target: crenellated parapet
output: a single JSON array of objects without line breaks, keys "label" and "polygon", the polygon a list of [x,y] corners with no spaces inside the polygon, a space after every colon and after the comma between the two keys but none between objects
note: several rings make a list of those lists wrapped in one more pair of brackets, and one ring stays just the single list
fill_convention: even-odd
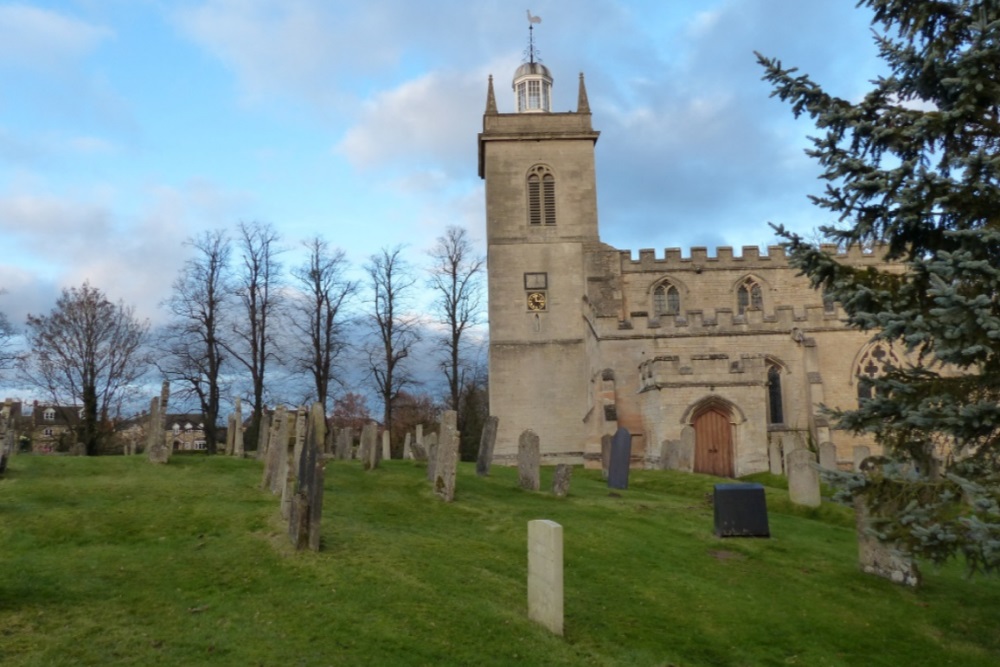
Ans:
[{"label": "crenellated parapet", "polygon": [[744,385],[762,385],[766,378],[766,358],[762,355],[713,353],[711,354],[663,355],[646,360],[639,366],[640,384],[640,391],[693,384],[721,386]]},{"label": "crenellated parapet", "polygon": [[[623,272],[641,272],[652,271],[659,272],[716,269],[745,269],[753,267],[782,268],[790,267],[784,246],[770,244],[762,255],[758,246],[743,246],[740,254],[735,254],[733,248],[729,246],[718,247],[712,256],[707,247],[691,247],[688,256],[683,256],[681,248],[666,248],[661,256],[657,257],[655,249],[639,249],[637,259],[633,259],[633,250],[619,250]],[[821,244],[821,250],[834,256],[839,261],[857,266],[872,266],[884,264],[883,253],[863,250],[860,246],[852,246],[845,251],[840,250],[836,244]]]},{"label": "crenellated parapet", "polygon": [[756,309],[747,310],[743,315],[736,314],[732,308],[720,308],[712,311],[690,310],[681,315],[652,315],[646,311],[633,311],[625,321],[615,316],[599,314],[592,306],[589,310],[589,318],[592,324],[601,334],[606,335],[613,331],[628,330],[648,336],[671,336],[722,335],[748,333],[785,333],[842,327],[844,314],[839,308],[829,310],[822,305],[807,305],[801,308],[781,304],[771,313]]}]

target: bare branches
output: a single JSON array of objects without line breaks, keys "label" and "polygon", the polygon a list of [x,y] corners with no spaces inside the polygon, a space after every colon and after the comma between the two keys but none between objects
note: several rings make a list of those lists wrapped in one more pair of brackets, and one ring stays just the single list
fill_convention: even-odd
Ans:
[{"label": "bare branches", "polygon": [[173,286],[173,294],[164,304],[173,317],[159,338],[163,356],[158,365],[167,378],[180,385],[182,393],[197,396],[204,419],[207,451],[211,454],[216,453],[218,441],[216,429],[221,399],[221,374],[225,356],[221,338],[221,329],[227,302],[227,286],[231,244],[224,232],[217,230],[202,235],[187,242],[197,253],[185,265]]},{"label": "bare branches", "polygon": [[447,328],[439,341],[445,353],[441,365],[447,379],[449,388],[449,409],[459,411],[465,366],[462,351],[463,336],[468,329],[482,320],[482,275],[486,258],[476,254],[464,228],[450,226],[429,253],[433,261],[430,271],[429,285],[436,293],[433,308],[438,321]]},{"label": "bare branches", "polygon": [[292,364],[297,370],[308,373],[313,377],[317,399],[326,409],[330,385],[337,360],[347,345],[343,330],[345,322],[343,311],[346,302],[358,292],[359,282],[346,279],[347,260],[342,250],[330,248],[327,242],[318,236],[303,242],[309,253],[306,263],[291,270],[302,291],[292,303],[293,321],[297,348]]},{"label": "bare branches", "polygon": [[50,394],[54,402],[64,405],[82,404],[80,437],[88,455],[97,454],[100,436],[99,425],[119,415],[122,401],[128,390],[145,372],[148,361],[142,350],[148,330],[148,323],[136,320],[133,308],[111,303],[100,290],[84,282],[83,287],[64,289],[53,310],[48,316],[28,315],[27,334],[31,352],[26,361],[29,377]]},{"label": "bare branches", "polygon": [[397,246],[391,249],[385,248],[371,257],[364,269],[368,277],[368,288],[372,303],[367,318],[371,339],[366,347],[370,373],[376,384],[383,407],[383,423],[388,426],[392,424],[393,404],[400,392],[413,381],[406,368],[406,361],[419,338],[416,320],[406,312],[410,291],[416,281],[409,266],[401,256],[402,247]]}]

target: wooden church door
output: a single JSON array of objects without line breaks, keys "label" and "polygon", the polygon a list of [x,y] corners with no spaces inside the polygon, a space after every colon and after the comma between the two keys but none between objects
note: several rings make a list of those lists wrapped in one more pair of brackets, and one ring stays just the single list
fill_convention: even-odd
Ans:
[{"label": "wooden church door", "polygon": [[695,431],[695,451],[694,472],[724,477],[734,477],[732,426],[729,415],[717,406],[710,406],[696,414],[693,421],[693,427]]}]

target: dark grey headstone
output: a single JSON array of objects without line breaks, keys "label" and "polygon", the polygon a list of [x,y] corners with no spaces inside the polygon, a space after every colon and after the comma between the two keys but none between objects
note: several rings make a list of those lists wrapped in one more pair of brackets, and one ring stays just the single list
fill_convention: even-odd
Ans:
[{"label": "dark grey headstone", "polygon": [[608,488],[627,489],[631,457],[631,433],[623,427],[619,427],[612,439],[608,475]]},{"label": "dark grey headstone", "polygon": [[498,417],[490,415],[487,419],[482,432],[476,467],[476,472],[478,476],[488,476],[493,454],[498,425]]},{"label": "dark grey headstone", "polygon": [[716,484],[714,488],[713,507],[714,511],[715,533],[721,537],[737,536],[754,537],[769,537],[769,529],[764,488],[761,484],[751,483],[739,484]]}]

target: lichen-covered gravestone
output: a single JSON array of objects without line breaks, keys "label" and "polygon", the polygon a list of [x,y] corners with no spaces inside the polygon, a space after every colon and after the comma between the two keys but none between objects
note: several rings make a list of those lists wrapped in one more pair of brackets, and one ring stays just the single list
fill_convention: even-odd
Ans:
[{"label": "lichen-covered gravestone", "polygon": [[427,460],[427,480],[433,482],[436,474],[437,454],[437,450],[439,443],[439,434],[435,433],[431,433],[425,437]]},{"label": "lichen-covered gravestone", "polygon": [[233,456],[243,459],[244,453],[244,437],[242,425],[243,425],[241,403],[241,399],[237,396],[235,403],[233,417],[234,415]]},{"label": "lichen-covered gravestone", "polygon": [[791,501],[796,504],[811,507],[818,507],[821,503],[819,473],[815,466],[816,460],[812,452],[807,449],[798,449],[788,453],[786,463],[789,497]]},{"label": "lichen-covered gravestone", "polygon": [[540,490],[540,451],[538,435],[529,429],[523,432],[519,437],[518,454],[518,464],[519,484],[522,489],[536,491]]},{"label": "lichen-covered gravestone", "polygon": [[488,476],[492,460],[499,420],[497,416],[489,416],[486,421],[483,427],[477,459],[476,468],[477,475],[482,476]]},{"label": "lichen-covered gravestone", "polygon": [[165,438],[166,422],[166,416],[169,400],[169,382],[163,381],[161,388],[161,394],[158,401],[155,397],[151,403],[147,448],[149,461],[156,463],[168,463],[172,450],[172,445],[168,445]]},{"label": "lichen-covered gravestone", "polygon": [[269,414],[265,408],[262,412],[258,429],[258,436],[256,456],[257,460],[264,460],[266,456],[268,445],[268,440],[270,436],[270,429],[271,419]]},{"label": "lichen-covered gravestone", "polygon": [[378,467],[378,448],[376,447],[377,431],[377,426],[374,422],[363,425],[360,438],[359,457],[365,470],[371,470]]},{"label": "lichen-covered gravestone", "polygon": [[296,488],[289,518],[289,537],[297,550],[308,548],[314,551],[319,551],[325,463],[322,450],[326,437],[325,417],[322,404],[317,402],[310,408],[308,421],[296,478]]},{"label": "lichen-covered gravestone", "polygon": [[555,469],[553,477],[553,483],[552,488],[553,494],[559,497],[565,497],[569,491],[573,467],[568,464],[558,464]]},{"label": "lichen-covered gravestone", "polygon": [[921,576],[918,568],[912,559],[898,550],[893,545],[880,542],[872,530],[871,520],[864,497],[855,497],[854,502],[858,547],[859,566],[863,572],[887,579],[895,583],[915,587],[920,586]]},{"label": "lichen-covered gravestone", "polygon": [[434,491],[444,502],[450,502],[454,500],[457,464],[459,456],[460,437],[456,427],[457,423],[457,415],[455,411],[448,410],[442,415],[440,430],[440,441],[437,448],[434,484]]},{"label": "lichen-covered gravestone", "polygon": [[609,470],[607,483],[609,488],[620,489],[627,489],[631,457],[631,433],[623,427],[619,427],[612,439]]}]

